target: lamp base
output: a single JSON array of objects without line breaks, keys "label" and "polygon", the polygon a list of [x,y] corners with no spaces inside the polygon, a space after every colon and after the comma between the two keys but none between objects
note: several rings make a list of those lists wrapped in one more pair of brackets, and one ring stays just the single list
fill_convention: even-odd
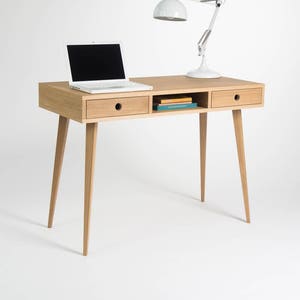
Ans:
[{"label": "lamp base", "polygon": [[187,77],[198,78],[220,78],[221,76],[220,74],[214,71],[213,71],[208,68],[206,63],[205,56],[203,56],[201,66],[198,68],[187,73],[186,75]]}]

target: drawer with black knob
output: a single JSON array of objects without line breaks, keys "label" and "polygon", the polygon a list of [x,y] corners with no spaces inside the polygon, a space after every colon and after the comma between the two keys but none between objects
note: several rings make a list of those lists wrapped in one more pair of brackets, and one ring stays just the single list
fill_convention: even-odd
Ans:
[{"label": "drawer with black knob", "polygon": [[255,105],[262,104],[263,100],[263,89],[261,88],[254,88],[252,89],[232,90],[220,91],[212,92],[212,108],[227,107],[238,106],[251,105]]},{"label": "drawer with black knob", "polygon": [[87,100],[87,119],[94,119],[108,117],[121,116],[143,114],[147,114],[149,111],[149,97],[130,97],[126,98],[107,99],[91,100]]}]

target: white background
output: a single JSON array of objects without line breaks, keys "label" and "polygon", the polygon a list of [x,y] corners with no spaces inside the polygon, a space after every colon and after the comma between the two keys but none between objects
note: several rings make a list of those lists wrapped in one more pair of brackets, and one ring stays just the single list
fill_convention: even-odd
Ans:
[{"label": "white background", "polygon": [[209,22],[214,7],[185,0],[189,15],[188,23],[162,22],[151,19],[157,0],[85,0],[1,1],[0,20],[0,80],[1,84],[0,181],[0,299],[6,299],[170,299],[299,299],[300,293],[298,286],[300,270],[299,133],[300,7],[299,1],[228,0],[221,12],[209,44],[208,59],[210,66],[224,75],[266,83],[265,108],[244,111],[244,128],[252,218],[251,226],[243,222],[244,215],[231,112],[220,112],[209,115],[207,162],[207,203],[199,203],[199,146],[198,115],[191,115],[109,122],[99,125],[96,171],[89,257],[81,257],[83,212],[84,126],[71,121],[53,230],[46,229],[58,116],[38,108],[38,82],[68,80],[65,62],[65,42],[122,40],[125,47],[128,73],[132,77],[183,74],[199,64],[196,43]]}]

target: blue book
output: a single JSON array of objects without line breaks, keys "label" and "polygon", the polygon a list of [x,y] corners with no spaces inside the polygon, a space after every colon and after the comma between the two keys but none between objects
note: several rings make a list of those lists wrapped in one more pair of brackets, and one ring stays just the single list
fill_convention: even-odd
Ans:
[{"label": "blue book", "polygon": [[173,110],[182,109],[193,108],[197,107],[197,103],[182,103],[184,104],[179,104],[161,105],[155,105],[154,104],[153,109],[158,111]]}]

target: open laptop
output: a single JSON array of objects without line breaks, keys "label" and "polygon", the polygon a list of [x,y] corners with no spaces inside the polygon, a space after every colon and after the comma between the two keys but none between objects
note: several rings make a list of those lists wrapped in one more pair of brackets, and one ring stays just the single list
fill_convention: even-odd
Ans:
[{"label": "open laptop", "polygon": [[72,80],[69,81],[70,87],[76,89],[92,94],[99,93],[106,93],[131,91],[152,90],[154,87],[130,81],[126,76],[125,70],[123,62],[122,53],[120,44],[85,44],[83,45],[67,45],[68,54]]}]

